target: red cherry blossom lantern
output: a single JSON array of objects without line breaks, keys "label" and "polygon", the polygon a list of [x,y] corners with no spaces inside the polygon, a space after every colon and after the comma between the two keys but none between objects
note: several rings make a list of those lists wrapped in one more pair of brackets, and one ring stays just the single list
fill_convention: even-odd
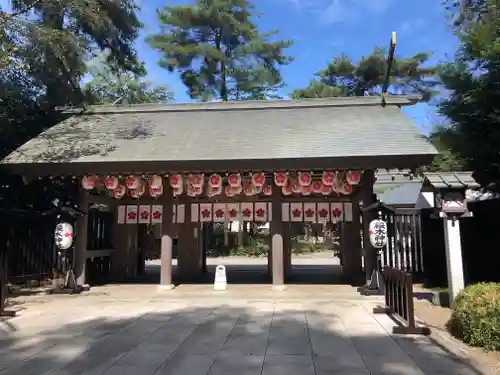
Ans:
[{"label": "red cherry blossom lantern", "polygon": [[335,176],[336,176],[335,172],[331,171],[324,171],[322,175],[322,181],[323,185],[328,186],[332,186],[334,182]]},{"label": "red cherry blossom lantern", "polygon": [[326,195],[324,196],[329,195],[331,194],[333,190],[331,186],[323,185],[321,192],[321,194]]},{"label": "red cherry blossom lantern", "polygon": [[83,176],[81,182],[82,187],[86,190],[91,190],[97,187],[98,183],[98,180],[97,176]]},{"label": "red cherry blossom lantern", "polygon": [[346,181],[351,185],[357,185],[360,183],[361,177],[361,172],[359,171],[348,171],[346,174]]},{"label": "red cherry blossom lantern", "polygon": [[251,196],[255,194],[255,190],[254,186],[250,183],[245,183],[243,187],[243,191],[246,196]]},{"label": "red cherry blossom lantern", "polygon": [[191,196],[198,196],[202,194],[203,190],[204,189],[200,186],[195,186],[191,185],[190,188],[190,192]]},{"label": "red cherry blossom lantern", "polygon": [[288,178],[287,174],[284,172],[276,172],[274,175],[274,183],[278,186],[283,187],[287,184]]},{"label": "red cherry blossom lantern", "polygon": [[178,187],[174,187],[173,190],[173,194],[174,196],[178,196],[182,194],[184,189],[183,190],[183,186],[182,185]]},{"label": "red cherry blossom lantern", "polygon": [[152,175],[148,177],[148,182],[151,188],[159,189],[163,184],[162,177],[158,175]]},{"label": "red cherry blossom lantern", "polygon": [[137,188],[133,189],[129,189],[129,193],[131,197],[135,198],[139,198],[144,194],[145,190],[145,188],[144,183],[140,182]]},{"label": "red cherry blossom lantern", "polygon": [[129,189],[133,190],[137,190],[138,189],[141,182],[140,178],[136,175],[130,175],[125,178],[125,186]]},{"label": "red cherry blossom lantern", "polygon": [[241,185],[241,175],[238,173],[230,173],[228,177],[228,184],[232,187],[242,186]]},{"label": "red cherry blossom lantern", "polygon": [[209,186],[214,187],[218,187],[222,185],[222,177],[218,174],[212,174],[209,178],[208,180]]},{"label": "red cherry blossom lantern", "polygon": [[126,193],[126,187],[123,185],[119,185],[114,189],[112,190],[112,194],[114,198],[119,199],[121,199]]},{"label": "red cherry blossom lantern", "polygon": [[263,195],[267,196],[271,196],[272,194],[272,186],[268,185],[264,185],[262,189],[262,191]]},{"label": "red cherry blossom lantern", "polygon": [[202,187],[204,183],[204,175],[202,174],[191,174],[190,176],[189,174],[188,180],[191,185],[196,188],[202,188]]},{"label": "red cherry blossom lantern", "polygon": [[309,186],[312,182],[312,174],[308,172],[299,172],[298,175],[298,183],[302,186]]},{"label": "red cherry blossom lantern", "polygon": [[118,178],[115,176],[108,176],[104,181],[104,185],[107,189],[112,190],[116,189],[118,187],[119,183]]},{"label": "red cherry blossom lantern", "polygon": [[181,188],[183,184],[183,179],[181,175],[179,174],[173,174],[169,175],[169,182],[171,187],[175,189]]},{"label": "red cherry blossom lantern", "polygon": [[231,188],[233,195],[234,197],[234,195],[238,195],[242,193],[243,189],[244,188],[241,185],[232,187]]},{"label": "red cherry blossom lantern", "polygon": [[314,193],[318,193],[317,194],[321,193],[323,186],[322,182],[320,181],[313,181],[312,185],[311,185],[313,194]]},{"label": "red cherry blossom lantern", "polygon": [[252,176],[252,184],[257,187],[262,187],[265,183],[266,180],[265,177],[264,173],[253,173]]},{"label": "red cherry blossom lantern", "polygon": [[351,194],[353,190],[353,186],[348,183],[343,183],[341,189],[340,188],[339,193],[346,195],[347,195]]},{"label": "red cherry blossom lantern", "polygon": [[163,188],[162,186],[158,187],[151,187],[150,185],[149,189],[149,193],[151,197],[156,197],[161,196],[163,192]]},{"label": "red cherry blossom lantern", "polygon": [[292,194],[292,188],[291,184],[287,183],[286,185],[282,187],[282,194],[286,196],[288,196]]},{"label": "red cherry blossom lantern", "polygon": [[313,190],[312,191],[312,186],[310,185],[306,185],[308,186],[302,186],[302,187],[301,191],[302,195],[307,196],[311,194]]},{"label": "red cherry blossom lantern", "polygon": [[234,195],[233,188],[231,186],[227,186],[224,188],[224,192],[227,197],[233,197]]}]

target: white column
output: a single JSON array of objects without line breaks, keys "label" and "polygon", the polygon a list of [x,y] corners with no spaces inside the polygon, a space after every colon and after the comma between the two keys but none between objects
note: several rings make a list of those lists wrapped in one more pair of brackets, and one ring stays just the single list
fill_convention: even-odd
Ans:
[{"label": "white column", "polygon": [[460,226],[458,218],[454,220],[451,218],[446,218],[443,220],[444,226],[445,244],[445,248],[447,265],[448,283],[450,299],[450,304],[452,303],[458,294],[464,287],[464,280],[463,267],[462,254],[460,230]]}]

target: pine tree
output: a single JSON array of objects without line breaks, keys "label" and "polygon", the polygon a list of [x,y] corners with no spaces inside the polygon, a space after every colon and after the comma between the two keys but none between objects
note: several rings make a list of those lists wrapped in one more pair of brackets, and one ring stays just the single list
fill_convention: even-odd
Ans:
[{"label": "pine tree", "polygon": [[248,0],[198,0],[194,6],[167,6],[157,12],[162,31],[147,38],[151,47],[161,52],[162,56],[159,65],[171,71],[179,72],[191,98],[204,100],[217,99],[227,100],[250,99],[266,99],[274,96],[276,92],[283,84],[279,67],[289,63],[293,60],[284,54],[286,49],[292,45],[291,41],[270,41],[277,32],[261,33],[253,21],[256,16],[253,12],[253,7]]},{"label": "pine tree", "polygon": [[[308,87],[292,91],[292,97],[297,98],[346,96],[358,96],[379,94],[384,80],[387,68],[387,58],[384,48],[376,48],[369,56],[363,57],[357,65],[349,57],[342,55],[333,59],[324,70],[315,74],[319,79],[311,81]],[[421,66],[431,57],[426,53],[418,53],[412,57],[407,59],[395,57],[392,66],[390,78],[390,91],[395,93],[414,94],[422,95],[423,99],[427,99],[431,96],[433,87],[437,85],[439,81],[434,77],[437,75],[435,67],[425,67]]]}]

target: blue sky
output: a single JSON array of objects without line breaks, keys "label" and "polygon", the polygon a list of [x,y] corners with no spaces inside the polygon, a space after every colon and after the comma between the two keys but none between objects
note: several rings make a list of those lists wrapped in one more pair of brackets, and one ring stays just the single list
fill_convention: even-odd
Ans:
[{"label": "blue sky", "polygon": [[[291,40],[295,43],[288,53],[296,59],[293,63],[281,70],[286,84],[283,94],[289,94],[293,89],[305,87],[313,77],[314,73],[325,67],[328,61],[334,57],[344,53],[356,60],[370,53],[375,46],[387,47],[392,30],[397,32],[397,41],[396,54],[405,57],[421,51],[433,53],[432,64],[442,61],[452,56],[457,47],[457,41],[452,35],[445,17],[445,11],[441,1],[435,0],[253,0],[257,11],[263,15],[255,21],[262,31],[280,29],[279,38]],[[190,100],[176,73],[170,73],[157,65],[159,54],[148,47],[144,40],[145,36],[158,32],[156,9],[168,5],[190,4],[196,0],[139,0],[141,8],[140,17],[145,26],[136,44],[139,56],[146,64],[149,73],[148,78],[153,84],[168,84],[178,102]],[[404,109],[408,116],[415,120],[424,132],[429,131],[429,125],[435,117],[435,107],[423,104]],[[10,0],[0,0],[0,5],[5,5]]]},{"label": "blue sky", "polygon": [[[305,87],[313,77],[314,73],[322,69],[333,57],[344,53],[356,60],[370,53],[375,46],[388,46],[392,30],[397,32],[397,43],[396,54],[406,57],[421,51],[434,53],[431,63],[436,63],[452,57],[457,47],[456,38],[452,35],[445,17],[445,11],[441,1],[435,0],[407,0],[403,1],[389,0],[253,0],[257,11],[263,15],[256,21],[263,32],[279,28],[279,36],[283,39],[291,40],[295,43],[288,53],[296,59],[292,64],[282,69],[285,85],[284,94],[290,93],[293,89]],[[157,31],[156,9],[166,5],[189,4],[195,0],[143,0],[141,14],[141,18],[145,26],[137,45],[139,56],[146,62],[150,80],[154,83],[167,83],[174,93],[177,101],[189,101],[186,91],[176,74],[170,74],[156,64],[159,55],[148,47],[143,37]],[[408,116],[415,120],[424,132],[428,132],[430,124],[435,118],[435,110],[433,106],[421,104],[404,110]]]}]

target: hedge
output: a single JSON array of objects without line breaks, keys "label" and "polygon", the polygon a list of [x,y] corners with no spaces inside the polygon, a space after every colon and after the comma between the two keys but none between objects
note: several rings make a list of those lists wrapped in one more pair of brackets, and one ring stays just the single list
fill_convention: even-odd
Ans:
[{"label": "hedge", "polygon": [[488,350],[500,350],[500,283],[479,283],[467,287],[459,293],[453,304],[451,317],[447,324],[447,327],[451,334],[457,338],[472,346],[483,347]]}]

